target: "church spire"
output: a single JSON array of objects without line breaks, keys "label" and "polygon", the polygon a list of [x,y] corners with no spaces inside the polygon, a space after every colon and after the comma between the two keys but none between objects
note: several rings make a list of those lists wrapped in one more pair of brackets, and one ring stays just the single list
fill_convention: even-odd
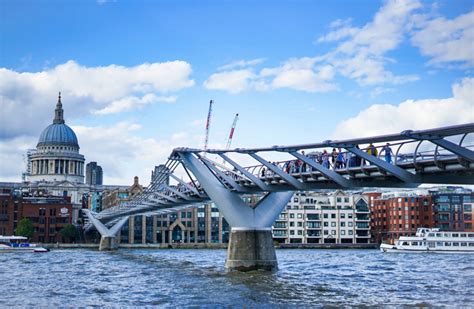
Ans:
[{"label": "church spire", "polygon": [[61,92],[59,92],[58,100],[55,111],[55,117],[53,121],[54,124],[63,124],[65,123],[63,115],[64,112],[62,108],[61,96]]}]

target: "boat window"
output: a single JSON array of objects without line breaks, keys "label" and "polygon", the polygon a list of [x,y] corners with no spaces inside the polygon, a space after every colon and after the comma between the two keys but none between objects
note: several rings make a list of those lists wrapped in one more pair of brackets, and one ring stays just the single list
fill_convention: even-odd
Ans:
[{"label": "boat window", "polygon": [[461,242],[461,246],[465,246],[463,247],[467,246],[467,243],[466,242]]},{"label": "boat window", "polygon": [[430,233],[429,232],[428,237],[433,237],[436,235],[434,233]]},{"label": "boat window", "polygon": [[459,246],[459,243],[457,242],[453,242],[453,246]]},{"label": "boat window", "polygon": [[452,237],[459,237],[459,234],[458,233],[454,233],[453,232]]},{"label": "boat window", "polygon": [[411,244],[414,246],[418,246],[418,242],[412,242]]},{"label": "boat window", "polygon": [[449,242],[444,242],[444,245],[447,246],[451,246],[451,243]]},{"label": "boat window", "polygon": [[469,243],[469,246],[474,247],[474,243]]},{"label": "boat window", "polygon": [[436,237],[442,237],[442,234],[440,233],[436,233]]},{"label": "boat window", "polygon": [[449,234],[450,233],[444,233],[444,237],[450,237]]},{"label": "boat window", "polygon": [[443,242],[436,242],[436,245],[439,246],[443,246]]},{"label": "boat window", "polygon": [[474,234],[468,234],[468,237],[474,237]]},{"label": "boat window", "polygon": [[461,233],[460,236],[461,237],[466,237],[466,234],[465,233]]},{"label": "boat window", "polygon": [[408,245],[408,243],[406,241],[401,244],[403,245]]},{"label": "boat window", "polygon": [[428,242],[428,246],[431,248],[435,247],[435,242]]}]

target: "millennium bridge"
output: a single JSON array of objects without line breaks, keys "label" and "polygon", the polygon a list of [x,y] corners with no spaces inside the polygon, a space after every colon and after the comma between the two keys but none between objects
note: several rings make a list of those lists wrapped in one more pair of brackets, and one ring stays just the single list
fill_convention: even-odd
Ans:
[{"label": "millennium bridge", "polygon": [[[173,150],[163,168],[144,191],[130,200],[98,213],[84,210],[89,220],[88,228],[95,227],[101,235],[100,250],[118,249],[117,236],[129,216],[141,214],[147,215],[171,213],[181,209],[198,206],[208,201],[214,202],[231,227],[226,263],[227,270],[277,269],[277,261],[272,239],[271,226],[296,191],[313,191],[330,189],[397,188],[410,188],[425,184],[474,184],[474,159],[473,142],[474,123],[417,131],[409,130],[394,134],[344,140],[329,140],[319,143],[261,148],[238,148],[234,150],[178,148]],[[330,161],[331,154],[324,151],[338,149],[344,161],[333,166]],[[257,203],[247,204],[248,196],[261,196]]]}]

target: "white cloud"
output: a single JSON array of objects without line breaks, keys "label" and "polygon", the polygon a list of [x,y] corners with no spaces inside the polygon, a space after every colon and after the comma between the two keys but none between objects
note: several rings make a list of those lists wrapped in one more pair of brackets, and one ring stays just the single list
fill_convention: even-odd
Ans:
[{"label": "white cloud", "polygon": [[422,54],[431,57],[430,63],[435,64],[444,64],[452,62],[456,62],[463,65],[474,66],[474,11],[457,17],[452,20],[440,17],[430,20],[424,18],[419,20],[416,24],[418,30],[414,31],[411,41],[416,46],[420,48]]},{"label": "white cloud", "polygon": [[7,181],[16,182],[21,180],[22,173],[26,171],[26,162],[24,156],[29,148],[30,149],[35,148],[37,141],[37,137],[27,136],[18,136],[12,139],[4,140],[0,140],[0,175],[1,181]]},{"label": "white cloud", "polygon": [[214,89],[227,91],[234,94],[249,90],[266,91],[271,89],[286,88],[309,92],[324,92],[337,89],[336,86],[328,81],[333,79],[335,73],[332,65],[316,65],[321,59],[318,57],[304,57],[300,58],[293,58],[286,61],[277,67],[264,68],[258,73],[254,73],[253,69],[231,70],[213,74],[204,82],[204,86],[209,89]]},{"label": "white cloud", "polygon": [[147,94],[142,97],[128,96],[114,101],[105,107],[99,110],[94,111],[95,114],[103,115],[106,114],[111,114],[134,109],[158,102],[171,103],[175,102],[177,98],[176,96],[157,96],[154,94]]},{"label": "white cloud", "polygon": [[[53,68],[38,72],[18,72],[4,68],[0,68],[0,107],[2,111],[0,125],[0,138],[11,137],[19,135],[36,133],[51,121],[58,91],[62,91],[66,119],[73,116],[81,116],[88,112],[100,110],[111,111],[128,110],[127,106],[132,107],[130,100],[138,100],[141,106],[157,101],[171,101],[176,99],[172,96],[162,96],[194,85],[194,81],[190,79],[191,67],[186,61],[175,61],[159,63],[147,63],[131,67],[115,65],[96,67],[81,66],[72,60]],[[5,115],[19,115],[23,117],[8,117]]]},{"label": "white cloud", "polygon": [[454,84],[452,88],[453,94],[452,98],[440,99],[408,100],[397,105],[385,104],[375,104],[362,111],[356,116],[340,123],[333,134],[333,138],[350,138],[395,133],[409,129],[418,130],[465,123],[470,123],[474,122],[474,108],[472,101],[474,90],[474,78],[464,78],[460,83]]},{"label": "white cloud", "polygon": [[204,86],[209,89],[222,90],[227,91],[231,93],[238,93],[249,89],[250,81],[256,77],[254,73],[249,69],[245,69],[241,70],[235,70],[216,73],[212,74],[204,83]]},{"label": "white cloud", "polygon": [[384,55],[389,52],[397,48],[404,39],[404,35],[407,30],[407,23],[412,12],[422,6],[418,1],[398,0],[394,0],[386,3],[375,15],[372,21],[359,28],[350,26],[347,22],[337,22],[333,25],[336,29],[319,38],[317,42],[340,42],[334,50],[327,54],[327,61],[336,67],[339,73],[348,78],[356,80],[360,85],[397,84],[413,81],[419,78],[414,75],[406,75],[398,76],[387,70],[385,66],[388,60]]},{"label": "white cloud", "polygon": [[258,59],[246,60],[240,60],[232,62],[228,64],[222,66],[217,69],[219,70],[232,70],[238,68],[242,68],[254,66],[262,63],[267,59],[263,58],[256,58]]}]

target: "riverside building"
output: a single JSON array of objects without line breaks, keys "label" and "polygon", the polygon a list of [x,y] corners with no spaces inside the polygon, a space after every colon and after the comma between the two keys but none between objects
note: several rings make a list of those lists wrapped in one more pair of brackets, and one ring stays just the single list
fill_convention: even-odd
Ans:
[{"label": "riverside building", "polygon": [[274,240],[280,243],[295,243],[308,244],[312,243],[321,244],[352,244],[369,243],[370,238],[369,213],[368,202],[367,197],[360,193],[346,192],[340,190],[330,193],[302,192],[296,192],[284,211],[279,215],[272,228]]}]

